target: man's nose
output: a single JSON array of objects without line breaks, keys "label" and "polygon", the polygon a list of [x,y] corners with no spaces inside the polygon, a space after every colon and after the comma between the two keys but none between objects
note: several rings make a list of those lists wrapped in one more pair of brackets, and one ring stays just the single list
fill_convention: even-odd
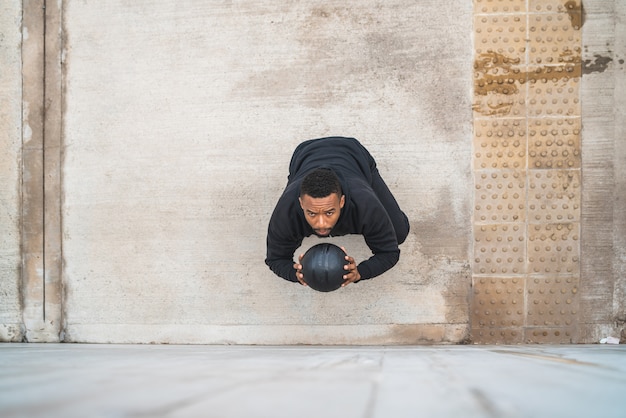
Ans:
[{"label": "man's nose", "polygon": [[327,224],[326,220],[322,217],[318,217],[316,224],[316,226],[320,229],[325,229]]}]

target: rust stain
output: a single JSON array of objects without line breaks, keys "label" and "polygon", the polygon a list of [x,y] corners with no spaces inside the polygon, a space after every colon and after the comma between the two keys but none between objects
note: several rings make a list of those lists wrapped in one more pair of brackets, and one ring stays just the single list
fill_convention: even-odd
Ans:
[{"label": "rust stain", "polygon": [[573,78],[577,78],[582,75],[580,62],[573,64],[564,64],[556,66],[546,66],[538,67],[533,71],[528,72],[528,81],[554,82],[561,81],[561,80],[566,81]]},{"label": "rust stain", "polygon": [[483,114],[485,116],[495,116],[499,115],[502,116],[509,115],[513,106],[515,104],[513,100],[499,102],[497,105],[487,104],[486,110],[480,103],[476,103],[472,106],[472,110],[479,113]]},{"label": "rust stain", "polygon": [[510,95],[519,93],[519,89],[516,85],[516,82],[523,83],[525,80],[525,74],[518,68],[513,67],[520,62],[519,58],[515,59],[509,58],[502,54],[494,52],[487,52],[479,55],[474,64],[475,76],[475,84],[474,88],[475,94],[484,95],[491,93]]},{"label": "rust stain", "polygon": [[491,52],[480,54],[474,63],[475,75],[474,90],[476,94],[481,96],[494,93],[508,95],[517,94],[519,90],[515,83],[523,84],[528,81],[551,81],[555,82],[560,80],[580,77],[582,73],[580,62],[580,56],[573,56],[570,50],[565,54],[569,56],[569,62],[558,65],[543,66],[539,66],[532,70],[528,71],[524,71],[514,66],[521,61],[518,59],[509,58],[502,54]]},{"label": "rust stain", "polygon": [[[572,48],[566,46],[550,60],[550,64],[528,67],[522,64],[519,58],[510,57],[500,52],[490,51],[478,55],[474,62],[474,94],[477,99],[473,106],[473,110],[486,116],[505,116],[517,111],[524,101],[520,96],[521,87],[524,83],[531,82],[554,83],[578,78],[591,72],[603,72],[611,60],[603,57],[596,57],[595,62],[590,60],[583,62],[579,48]],[[580,30],[584,22],[584,9],[581,0],[569,0],[564,3],[562,12],[567,13],[573,29]],[[486,101],[479,98],[496,94],[496,98]]]},{"label": "rust stain", "polygon": [[477,103],[473,105],[473,110],[489,116],[500,115],[506,115],[510,113],[515,101],[513,96],[520,92],[520,86],[527,82],[552,82],[567,81],[571,79],[581,77],[582,71],[581,58],[570,50],[566,50],[562,55],[562,63],[558,65],[539,66],[527,71],[520,68],[520,59],[508,57],[503,54],[491,51],[480,54],[474,63],[475,78],[474,83],[474,92],[475,96],[499,95],[501,99],[493,104],[483,105]]},{"label": "rust stain", "polygon": [[563,50],[559,55],[557,59],[558,63],[568,63],[573,64],[580,63],[581,60],[581,56],[571,49],[566,47]]},{"label": "rust stain", "polygon": [[570,18],[572,26],[575,30],[581,29],[583,24],[583,15],[582,4],[577,1],[571,0],[565,3],[565,8]]}]

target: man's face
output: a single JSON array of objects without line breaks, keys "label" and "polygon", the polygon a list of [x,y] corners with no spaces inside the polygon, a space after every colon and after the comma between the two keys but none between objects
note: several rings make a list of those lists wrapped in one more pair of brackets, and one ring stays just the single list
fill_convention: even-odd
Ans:
[{"label": "man's face", "polygon": [[306,194],[300,197],[300,204],[303,210],[306,219],[308,223],[313,229],[316,235],[321,236],[329,236],[332,229],[335,225],[339,218],[341,210],[345,203],[345,196],[341,196],[337,193],[332,193],[328,196],[320,198],[314,198]]}]

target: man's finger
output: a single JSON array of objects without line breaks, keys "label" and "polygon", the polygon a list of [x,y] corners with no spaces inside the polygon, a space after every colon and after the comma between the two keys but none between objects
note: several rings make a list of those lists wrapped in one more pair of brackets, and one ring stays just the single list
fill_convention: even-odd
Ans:
[{"label": "man's finger", "polygon": [[354,282],[354,278],[350,279],[351,278],[345,278],[345,276],[344,275],[345,280],[344,283],[342,283],[341,287],[344,287]]},{"label": "man's finger", "polygon": [[296,273],[296,277],[301,284],[305,286],[308,286],[306,282],[304,281],[302,273]]}]

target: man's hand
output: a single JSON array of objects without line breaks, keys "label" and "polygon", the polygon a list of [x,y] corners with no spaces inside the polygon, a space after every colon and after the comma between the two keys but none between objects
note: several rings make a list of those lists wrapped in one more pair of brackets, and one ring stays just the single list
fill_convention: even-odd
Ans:
[{"label": "man's hand", "polygon": [[305,254],[300,254],[298,259],[299,261],[298,263],[294,263],[293,267],[296,271],[296,276],[298,280],[302,285],[307,286],[308,286],[304,280],[303,277],[301,261],[304,255]]},{"label": "man's hand", "polygon": [[353,257],[349,256],[346,251],[344,247],[341,247],[344,252],[346,252],[345,260],[349,263],[344,266],[344,270],[346,270],[346,273],[343,277],[345,281],[341,286],[344,287],[351,283],[358,282],[361,278],[361,276],[357,269],[357,265]]}]

